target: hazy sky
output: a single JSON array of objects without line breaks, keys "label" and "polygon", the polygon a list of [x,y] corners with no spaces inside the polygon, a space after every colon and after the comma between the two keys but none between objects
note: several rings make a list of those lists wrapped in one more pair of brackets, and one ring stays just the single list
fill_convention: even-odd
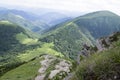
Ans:
[{"label": "hazy sky", "polygon": [[120,15],[120,0],[0,0],[0,5],[5,5],[3,6],[8,5],[16,6],[27,7],[42,8],[58,9],[62,10],[73,11],[84,12],[88,12],[102,10],[109,10],[116,13]]}]

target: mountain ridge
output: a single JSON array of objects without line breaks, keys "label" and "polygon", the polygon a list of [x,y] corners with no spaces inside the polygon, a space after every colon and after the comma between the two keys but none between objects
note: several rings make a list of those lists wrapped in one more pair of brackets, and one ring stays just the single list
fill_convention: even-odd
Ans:
[{"label": "mountain ridge", "polygon": [[[81,45],[85,44],[85,40],[87,44],[92,43],[93,43],[92,45],[96,44],[95,43],[95,39],[100,38],[98,37],[106,36],[116,31],[120,31],[120,21],[119,23],[120,18],[119,16],[109,11],[96,11],[98,12],[89,13],[85,15],[81,16],[67,22],[57,25],[44,34],[42,35],[44,35],[42,39],[40,39],[40,41],[47,42],[55,42],[53,43],[55,44],[57,43],[56,47],[56,50],[60,51],[64,51],[64,52],[61,53],[65,53],[65,50],[65,47],[63,50],[60,46],[64,46],[68,45],[68,44],[72,44],[73,47],[74,45],[74,47],[70,48],[71,49],[74,51],[74,50],[78,48],[76,47],[77,48],[73,48],[76,46],[75,45],[79,46],[78,45],[78,44]],[[70,42],[69,43],[70,38],[73,38],[74,36],[83,35],[84,33],[84,37],[86,37],[88,38],[84,38],[84,39],[83,41],[83,37],[79,38],[78,42],[77,45],[76,43],[77,38],[74,38],[74,40]],[[75,54],[79,53],[80,49],[80,45],[79,47],[79,48],[77,52],[70,53],[72,52],[72,51],[68,49],[68,50],[66,50],[67,51],[69,52],[67,52],[68,54],[72,53],[70,54],[77,53]],[[67,42],[66,45],[65,45],[65,43],[64,42],[59,42],[62,38],[64,38],[61,36],[66,36],[67,37],[63,39],[64,41],[68,40],[68,43]],[[72,34],[71,34],[71,30],[69,33],[69,29],[70,30],[72,29],[74,30]],[[57,42],[54,41],[56,41],[56,37],[58,41],[58,42]],[[58,37],[56,36],[60,35],[60,34],[62,35]],[[74,33],[77,31],[79,33]],[[60,44],[60,45],[58,48],[58,44]],[[89,42],[86,41],[88,41],[87,39],[89,39]],[[66,49],[68,48],[66,46],[66,48]],[[67,34],[65,33],[68,32]],[[69,35],[70,33],[71,35]],[[63,43],[64,43],[63,45],[62,43]],[[81,44],[79,44],[80,42]],[[60,49],[62,50],[59,50]]]},{"label": "mountain ridge", "polygon": [[[117,39],[119,41],[113,41],[116,43],[111,43],[110,41],[116,40],[116,35],[113,35],[109,37],[104,37],[114,32],[119,31],[120,31],[120,16],[108,11],[98,11],[96,12],[90,13],[64,22],[57,25],[53,26],[41,35],[39,39],[31,35],[35,33],[32,33],[20,26],[16,23],[11,22],[13,21],[4,20],[0,21],[0,52],[0,76],[2,80],[7,79],[14,80],[19,79],[26,80],[30,79],[35,79],[35,77],[43,77],[44,75],[45,74],[45,79],[47,79],[49,75],[52,75],[51,79],[53,79],[62,80],[65,76],[66,78],[64,79],[68,79],[66,76],[70,77],[71,75],[72,79],[72,80],[76,79],[77,80],[87,80],[91,79],[95,80],[100,79],[106,80],[110,78],[110,79],[114,80],[114,78],[119,78],[119,73],[116,72],[118,71],[119,67],[120,66],[115,64],[119,64],[120,58],[119,52],[120,52],[119,48],[120,44],[119,39]],[[106,45],[101,45],[105,51],[99,52],[98,50],[98,53],[93,50],[97,50],[95,44],[96,46],[96,44],[95,40],[102,36],[102,38],[98,41]],[[66,66],[72,73],[67,73],[63,71],[59,70],[59,69],[65,69],[65,66],[60,64],[64,64],[68,65],[69,61],[71,66],[69,67]],[[17,17],[21,20],[24,20],[24,17],[17,15],[9,14]],[[34,30],[39,32],[39,28],[37,26]],[[16,21],[19,19],[14,19],[14,18],[10,16],[10,18]],[[51,55],[56,58],[55,60],[52,59]],[[52,60],[54,61],[50,63],[51,64],[47,64],[47,63]],[[120,32],[119,35],[117,38],[120,38]],[[40,21],[36,21],[37,24]],[[78,54],[86,54],[84,55],[80,55]],[[44,74],[42,75],[41,76],[42,71]],[[55,74],[51,74],[55,72],[57,72]],[[38,74],[38,70],[39,72],[41,74]],[[105,48],[109,48],[108,50]],[[49,56],[46,58],[44,57]],[[110,46],[113,45],[113,47]],[[44,67],[47,66],[46,68]],[[59,73],[58,70],[60,71]]]}]

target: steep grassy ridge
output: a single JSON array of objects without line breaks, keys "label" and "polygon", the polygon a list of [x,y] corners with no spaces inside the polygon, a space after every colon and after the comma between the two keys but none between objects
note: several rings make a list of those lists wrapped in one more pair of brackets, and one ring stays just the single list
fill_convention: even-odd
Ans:
[{"label": "steep grassy ridge", "polygon": [[119,80],[120,78],[120,70],[119,72],[120,68],[120,41],[115,42],[113,44],[113,48],[100,52],[94,54],[89,57],[88,57],[81,61],[79,66],[77,68],[74,75],[73,76],[71,80],[110,80],[108,79],[115,80]]}]

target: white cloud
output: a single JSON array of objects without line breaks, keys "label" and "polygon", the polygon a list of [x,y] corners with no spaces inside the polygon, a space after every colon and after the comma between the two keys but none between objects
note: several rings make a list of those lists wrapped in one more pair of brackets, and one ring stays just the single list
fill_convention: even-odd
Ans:
[{"label": "white cloud", "polygon": [[46,8],[57,9],[64,10],[73,11],[88,12],[99,10],[109,10],[114,12],[118,14],[120,14],[120,10],[118,10],[120,7],[120,1],[118,0],[0,0],[0,5],[11,5],[24,6],[29,7],[42,8]]}]

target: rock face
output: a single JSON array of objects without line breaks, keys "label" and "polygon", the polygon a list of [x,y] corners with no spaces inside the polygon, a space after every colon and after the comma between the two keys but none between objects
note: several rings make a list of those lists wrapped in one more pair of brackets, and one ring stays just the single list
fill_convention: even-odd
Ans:
[{"label": "rock face", "polygon": [[85,57],[89,56],[94,53],[97,49],[96,48],[95,50],[96,46],[95,47],[85,44],[83,44],[83,47],[80,53],[82,55],[87,56]]},{"label": "rock face", "polygon": [[102,51],[112,47],[112,43],[119,40],[120,32],[116,32],[111,35],[107,37],[105,37],[98,39],[96,45],[99,51]]},{"label": "rock face", "polygon": [[93,47],[87,44],[83,44],[83,48],[78,56],[78,59],[77,61],[79,64],[81,59],[80,56],[85,57],[87,57],[94,53],[98,51],[101,51],[106,50],[113,47],[113,42],[115,42],[119,40],[120,40],[120,36],[119,38],[120,34],[120,32],[116,32],[107,37],[103,37],[99,39],[96,40],[96,45]]},{"label": "rock face", "polygon": [[83,58],[84,60],[84,57],[88,57],[92,54],[96,52],[97,50],[96,46],[94,47],[87,44],[83,44],[83,47],[79,54],[78,53],[77,59],[77,63],[80,64],[80,62]]},{"label": "rock face", "polygon": [[90,54],[90,46],[86,44],[83,44],[83,49],[81,50],[81,54],[85,56],[89,56]]}]

